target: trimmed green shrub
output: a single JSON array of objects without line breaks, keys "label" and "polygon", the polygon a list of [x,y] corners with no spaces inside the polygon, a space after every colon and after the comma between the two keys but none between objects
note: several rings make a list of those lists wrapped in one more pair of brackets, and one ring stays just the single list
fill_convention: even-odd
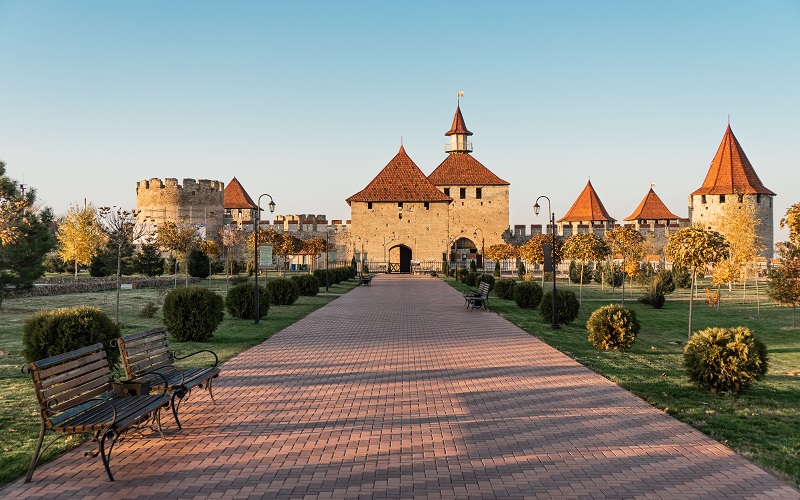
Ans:
[{"label": "trimmed green shrub", "polygon": [[251,280],[246,276],[233,276],[229,278],[229,283],[232,285],[238,285],[243,283],[247,283]]},{"label": "trimmed green shrub", "polygon": [[457,268],[455,271],[455,275],[454,275],[456,279],[463,282],[467,275],[468,275],[468,271],[466,269],[462,268]]},{"label": "trimmed green shrub", "polygon": [[468,272],[463,278],[461,281],[465,284],[472,287],[477,286],[480,275],[476,272]]},{"label": "trimmed green shrub", "polygon": [[188,272],[190,276],[203,279],[208,277],[210,272],[210,260],[207,254],[198,249],[193,249],[189,252],[187,260]]},{"label": "trimmed green shrub", "polygon": [[291,305],[300,297],[300,289],[296,282],[289,279],[276,278],[268,281],[266,287],[270,299],[270,303],[274,305]]},{"label": "trimmed green shrub", "polygon": [[672,272],[664,269],[662,269],[656,273],[656,278],[661,280],[662,286],[662,291],[665,295],[669,295],[675,291],[675,285]]},{"label": "trimmed green shrub", "polygon": [[[576,284],[580,283],[581,275],[581,264],[573,260],[570,264],[569,269],[569,275],[571,282]],[[584,263],[583,270],[583,284],[591,283],[593,276],[593,272]]]},{"label": "trimmed green shrub", "polygon": [[135,272],[145,275],[149,277],[158,276],[164,274],[165,260],[160,254],[156,245],[143,244],[139,253],[134,256],[133,267]]},{"label": "trimmed green shrub", "polygon": [[495,261],[495,263],[493,275],[496,277],[500,277],[501,275],[501,268],[500,263],[499,261]]},{"label": "trimmed green shrub", "polygon": [[524,263],[521,261],[519,261],[517,269],[517,274],[519,278],[523,278],[524,277],[526,273],[526,269]]},{"label": "trimmed green shrub", "polygon": [[722,328],[710,327],[695,333],[684,348],[684,361],[690,380],[716,393],[738,393],[749,388],[752,382],[766,375],[768,368],[767,347],[746,327]]},{"label": "trimmed green shrub", "polygon": [[[231,288],[228,292],[225,298],[225,306],[229,314],[235,318],[244,319],[254,319],[254,291],[255,283],[241,283]],[[266,316],[270,305],[268,292],[264,286],[259,285],[259,318]]]},{"label": "trimmed green shrub", "polygon": [[506,300],[512,300],[516,283],[515,279],[507,278],[499,279],[495,282],[494,287],[494,291],[497,297]]},{"label": "trimmed green shrub", "polygon": [[23,345],[22,356],[28,362],[33,362],[99,343],[103,344],[111,370],[119,363],[120,355],[118,348],[110,344],[119,337],[119,327],[104,313],[99,308],[87,306],[79,306],[70,308],[62,308],[46,311],[40,311],[34,314],[23,323]]},{"label": "trimmed green shrub", "polygon": [[489,290],[492,291],[494,287],[495,283],[495,277],[491,275],[487,274],[479,274],[478,279],[476,279],[476,286],[477,286],[482,282],[488,283],[489,285]]},{"label": "trimmed green shrub", "polygon": [[305,296],[316,296],[319,291],[320,286],[320,282],[314,275],[306,274],[301,275],[296,275],[289,278],[298,285],[300,291],[300,295]]},{"label": "trimmed green shrub", "polygon": [[[674,265],[671,271],[673,283],[676,288],[687,289],[691,287],[691,275],[688,270]],[[700,277],[698,272],[698,278]]]},{"label": "trimmed green shrub", "polygon": [[472,274],[473,273],[477,271],[477,265],[475,261],[473,260],[470,261],[469,270]]},{"label": "trimmed green shrub", "polygon": [[148,301],[141,307],[139,313],[139,317],[144,318],[153,318],[156,312],[158,311],[159,307],[156,303],[152,301]]},{"label": "trimmed green shrub", "polygon": [[624,351],[634,343],[636,336],[641,329],[635,311],[618,304],[611,304],[599,308],[592,313],[586,325],[589,333],[588,339],[590,343],[600,350],[613,350]]},{"label": "trimmed green shrub", "polygon": [[213,332],[219,325],[223,318],[223,298],[205,287],[195,286],[188,287],[173,289],[165,297],[162,312],[164,323],[168,331],[179,341],[188,341],[207,342],[212,336]]},{"label": "trimmed green shrub", "polygon": [[535,309],[540,303],[542,299],[542,288],[536,282],[527,282],[523,281],[516,284],[513,288],[513,297],[518,307],[528,309]]},{"label": "trimmed green shrub", "polygon": [[[559,323],[566,324],[570,323],[577,318],[580,306],[579,302],[575,293],[573,291],[557,289],[557,306],[558,310],[557,314]],[[552,307],[552,290],[548,290],[541,299],[540,314],[544,321],[548,323],[552,321],[553,314]]]},{"label": "trimmed green shrub", "polygon": [[659,309],[663,307],[665,300],[665,296],[663,290],[663,285],[661,280],[658,276],[652,279],[644,296],[640,297],[637,301],[651,306],[656,309]]},{"label": "trimmed green shrub", "polygon": [[596,283],[605,283],[605,285],[614,287],[621,286],[623,281],[623,274],[620,266],[615,264],[602,263],[597,265],[594,274],[594,279]]}]

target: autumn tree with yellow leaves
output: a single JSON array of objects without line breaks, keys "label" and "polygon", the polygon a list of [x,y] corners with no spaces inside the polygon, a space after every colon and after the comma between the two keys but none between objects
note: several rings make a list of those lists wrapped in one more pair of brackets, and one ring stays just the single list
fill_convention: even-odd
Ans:
[{"label": "autumn tree with yellow leaves", "polygon": [[688,337],[691,338],[692,332],[692,320],[693,302],[697,271],[704,269],[706,265],[722,262],[729,257],[728,243],[719,232],[705,229],[699,224],[694,226],[681,229],[671,235],[667,244],[664,248],[665,253],[670,259],[674,266],[678,266],[691,270],[691,282],[689,308]]},{"label": "autumn tree with yellow leaves", "polygon": [[610,247],[604,240],[591,233],[576,233],[567,238],[563,249],[565,257],[569,259],[580,263],[580,273],[579,296],[580,304],[582,307],[582,292],[583,278],[585,266],[588,262],[597,262],[606,258],[610,253]]},{"label": "autumn tree with yellow leaves", "polygon": [[[552,247],[553,238],[553,234],[545,234],[539,233],[532,236],[529,240],[519,247],[519,254],[522,259],[528,263],[542,265],[544,264],[544,246]],[[554,267],[562,261],[564,256],[564,240],[556,236],[555,240]],[[542,274],[542,287],[544,287],[544,271]]]},{"label": "autumn tree with yellow leaves", "polygon": [[[185,284],[188,284],[188,255],[190,250],[199,245],[201,240],[197,226],[184,222],[165,221],[159,225],[156,231],[156,242],[159,247],[166,251],[170,252],[176,259],[176,266],[178,260],[182,260],[184,265],[185,277]],[[175,278],[177,281],[177,274]]]},{"label": "autumn tree with yellow leaves", "polygon": [[625,225],[618,226],[606,232],[605,240],[608,245],[612,258],[619,254],[622,259],[623,278],[622,285],[622,303],[624,306],[625,294],[625,274],[631,277],[638,275],[639,264],[644,256],[644,238],[639,231],[631,226]]},{"label": "autumn tree with yellow leaves", "polygon": [[74,261],[74,274],[77,278],[79,265],[89,265],[91,260],[107,243],[109,236],[105,231],[99,217],[99,213],[91,203],[83,208],[73,205],[63,219],[59,221],[56,233],[56,237],[59,243],[58,256],[65,262]]}]

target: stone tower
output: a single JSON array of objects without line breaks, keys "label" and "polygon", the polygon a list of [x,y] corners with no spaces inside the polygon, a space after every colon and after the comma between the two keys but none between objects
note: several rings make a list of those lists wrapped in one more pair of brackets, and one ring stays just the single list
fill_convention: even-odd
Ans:
[{"label": "stone tower", "polygon": [[763,256],[769,259],[773,257],[773,198],[776,194],[764,186],[731,129],[729,124],[702,185],[688,197],[689,217],[692,224],[699,222],[707,229],[717,229],[717,220],[725,206],[734,203],[741,207],[746,201],[752,201],[756,211],[755,216],[761,222],[756,231],[764,248]]},{"label": "stone tower", "polygon": [[571,207],[563,217],[557,220],[560,234],[566,238],[576,233],[594,233],[600,237],[604,236],[606,230],[612,228],[616,220],[609,215],[589,179],[585,187]]},{"label": "stone tower", "polygon": [[223,200],[224,186],[220,181],[203,179],[197,180],[189,178],[183,179],[183,185],[179,184],[177,178],[165,178],[163,182],[158,177],[147,180],[138,181],[136,188],[136,209],[142,211],[138,217],[149,220],[148,224],[158,225],[165,221],[180,222],[188,223],[196,226],[201,234],[205,234],[209,240],[218,240],[218,231],[223,222],[224,206]]},{"label": "stone tower", "polygon": [[467,139],[473,134],[466,127],[459,105],[457,106],[451,128],[445,135],[449,139],[445,146],[445,152],[449,154],[436,169],[428,176],[428,180],[446,195],[454,199],[449,208],[449,225],[448,240],[452,241],[450,248],[450,260],[475,259],[477,255],[492,245],[504,243],[502,234],[509,228],[509,183],[497,176],[470,154],[473,150],[472,143]]}]

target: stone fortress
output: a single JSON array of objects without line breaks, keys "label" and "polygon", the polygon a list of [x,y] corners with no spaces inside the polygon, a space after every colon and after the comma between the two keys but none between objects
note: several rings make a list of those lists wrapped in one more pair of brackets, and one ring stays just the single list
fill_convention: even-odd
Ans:
[{"label": "stone fortress", "polygon": [[[505,242],[521,244],[535,234],[552,230],[551,226],[531,225],[529,233],[524,225],[509,226],[509,183],[496,175],[472,156],[471,132],[467,129],[459,106],[457,106],[451,129],[446,132],[445,160],[426,177],[402,147],[382,170],[360,191],[347,198],[351,211],[351,220],[330,220],[319,214],[276,215],[272,222],[263,207],[260,228],[292,233],[302,239],[318,237],[329,240],[335,247],[329,258],[341,264],[354,258],[368,263],[371,271],[411,272],[420,263],[430,268],[444,260],[465,265],[472,259],[481,264],[483,251],[492,245]],[[706,228],[716,229],[716,219],[726,205],[752,202],[761,221],[756,231],[764,246],[763,257],[771,258],[773,253],[773,192],[763,185],[729,125],[701,187],[689,195],[689,218],[681,218],[669,210],[651,187],[640,203],[623,222],[638,229],[655,247],[662,247],[673,232],[694,222],[702,222]],[[136,201],[140,216],[155,225],[165,221],[181,221],[196,225],[203,236],[219,242],[219,228],[234,224],[251,231],[257,206],[235,176],[225,187],[221,181],[184,179],[181,185],[173,178],[137,181]],[[607,213],[590,180],[572,206],[557,223],[556,233],[566,238],[573,234],[592,232],[601,237],[618,222]],[[309,256],[298,256],[305,264]]]}]

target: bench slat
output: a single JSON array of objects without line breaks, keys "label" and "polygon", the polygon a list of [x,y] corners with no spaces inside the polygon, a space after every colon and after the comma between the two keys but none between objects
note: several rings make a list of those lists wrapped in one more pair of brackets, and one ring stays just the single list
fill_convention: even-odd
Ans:
[{"label": "bench slat", "polygon": [[103,382],[97,380],[87,386],[78,388],[74,391],[75,395],[56,404],[51,405],[48,409],[48,414],[52,415],[62,410],[73,407],[112,390],[109,373],[107,381]]},{"label": "bench slat", "polygon": [[74,378],[64,379],[58,384],[49,384],[47,388],[42,387],[41,395],[46,399],[63,399],[63,394],[69,390],[89,382],[96,379],[101,379],[108,373],[107,364],[103,362],[97,362],[87,366],[87,370],[76,372]]},{"label": "bench slat", "polygon": [[100,351],[96,351],[89,355],[85,355],[69,358],[65,358],[63,362],[55,365],[51,364],[46,368],[35,367],[36,363],[31,363],[31,369],[36,371],[38,380],[44,380],[68,372],[72,370],[79,369],[83,366],[99,359],[105,359],[106,355],[101,345]]}]

